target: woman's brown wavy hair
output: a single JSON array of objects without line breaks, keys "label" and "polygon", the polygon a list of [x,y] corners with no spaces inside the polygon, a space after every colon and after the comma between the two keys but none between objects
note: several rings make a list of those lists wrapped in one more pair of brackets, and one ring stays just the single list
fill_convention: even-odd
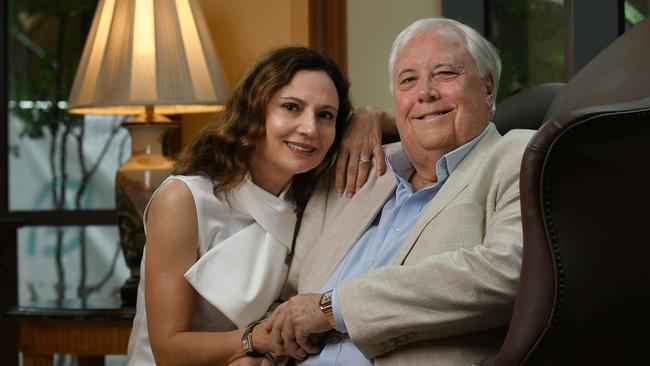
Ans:
[{"label": "woman's brown wavy hair", "polygon": [[326,174],[334,164],[335,157],[351,110],[351,104],[349,98],[349,83],[332,60],[311,49],[300,47],[284,47],[269,52],[248,69],[246,73],[231,92],[225,106],[225,110],[217,115],[215,119],[202,130],[194,141],[182,151],[172,173],[178,175],[205,175],[213,181],[215,194],[223,191],[226,195],[240,184],[250,169],[249,161],[258,141],[265,136],[266,111],[268,103],[277,91],[290,83],[296,73],[301,70],[322,70],[330,77],[336,88],[339,100],[334,141],[322,162],[315,168],[307,172],[294,176],[290,192],[295,200],[299,211],[303,210],[316,182]]}]

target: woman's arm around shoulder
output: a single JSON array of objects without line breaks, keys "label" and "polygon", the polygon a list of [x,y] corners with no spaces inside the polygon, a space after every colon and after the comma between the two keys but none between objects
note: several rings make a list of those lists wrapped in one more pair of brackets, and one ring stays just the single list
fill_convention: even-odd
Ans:
[{"label": "woman's arm around shoulder", "polygon": [[382,134],[396,137],[398,133],[395,123],[395,117],[378,108],[368,106],[364,106],[356,109],[351,117],[343,136],[337,157],[335,171],[335,186],[339,196],[345,195],[350,198],[361,189],[366,182],[370,171],[371,163],[376,165],[376,174],[381,177],[387,169],[384,160],[384,152],[382,148]]}]

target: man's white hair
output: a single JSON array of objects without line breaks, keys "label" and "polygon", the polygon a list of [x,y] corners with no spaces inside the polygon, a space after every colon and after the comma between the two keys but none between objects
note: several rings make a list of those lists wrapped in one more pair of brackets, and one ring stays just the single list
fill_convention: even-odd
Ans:
[{"label": "man's white hair", "polygon": [[488,74],[492,76],[494,87],[494,98],[492,111],[495,111],[496,99],[496,93],[498,89],[501,72],[501,61],[496,47],[475,30],[464,24],[454,20],[442,17],[437,17],[433,18],[426,18],[415,21],[401,32],[396,38],[391,48],[388,68],[391,94],[393,89],[393,69],[398,56],[405,44],[418,35],[426,31],[443,30],[456,30],[463,33],[467,49],[474,60],[478,70],[479,75],[484,78]]}]

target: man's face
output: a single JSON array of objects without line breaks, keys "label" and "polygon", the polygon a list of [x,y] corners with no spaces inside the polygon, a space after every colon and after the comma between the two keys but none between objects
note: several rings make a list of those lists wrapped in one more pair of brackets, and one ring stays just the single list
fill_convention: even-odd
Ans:
[{"label": "man's face", "polygon": [[478,135],[487,125],[492,105],[494,90],[491,76],[480,77],[475,62],[466,47],[463,36],[454,30],[428,30],[419,34],[406,43],[397,57],[392,72],[393,81],[392,89],[395,106],[397,126],[405,151],[413,162],[432,156],[440,156],[466,143]]}]

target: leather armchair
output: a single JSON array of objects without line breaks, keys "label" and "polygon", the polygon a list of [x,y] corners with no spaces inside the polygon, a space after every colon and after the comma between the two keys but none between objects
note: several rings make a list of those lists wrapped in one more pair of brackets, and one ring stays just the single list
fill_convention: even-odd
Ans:
[{"label": "leather armchair", "polygon": [[650,327],[650,268],[647,263],[650,253],[650,241],[646,228],[650,206],[650,153],[647,146],[650,135],[650,97],[635,102],[591,107],[563,114],[545,124],[532,139],[524,153],[520,180],[524,247],[520,288],[508,333],[499,354],[491,360],[496,365],[529,365],[630,364],[646,360],[647,332]]},{"label": "leather armchair", "polygon": [[533,137],[523,156],[520,183],[524,244],[520,287],[507,335],[499,353],[483,361],[483,365],[587,365],[647,364],[647,334],[650,329],[650,237],[646,231],[650,208],[650,119],[650,19],[646,19],[615,41],[564,86],[553,100],[544,118],[546,122]]},{"label": "leather armchair", "polygon": [[531,129],[536,130],[542,125],[545,120],[547,112],[551,104],[559,92],[561,91],[565,84],[560,82],[554,82],[537,85],[524,90],[506,98],[498,104],[494,115],[492,119],[498,131],[503,135],[512,129]]}]

